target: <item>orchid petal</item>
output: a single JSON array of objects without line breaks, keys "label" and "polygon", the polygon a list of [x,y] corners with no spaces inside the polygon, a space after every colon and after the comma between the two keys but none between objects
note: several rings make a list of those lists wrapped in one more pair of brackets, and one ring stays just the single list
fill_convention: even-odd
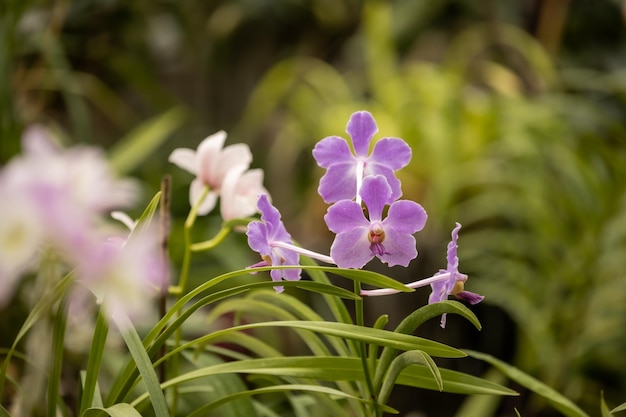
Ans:
[{"label": "orchid petal", "polygon": [[352,139],[354,150],[356,155],[362,157],[367,157],[369,150],[369,145],[374,135],[377,133],[378,129],[373,116],[368,111],[360,111],[352,114],[347,125],[346,131]]},{"label": "orchid petal", "polygon": [[364,202],[368,209],[370,221],[381,221],[383,210],[385,206],[391,203],[391,189],[386,180],[382,175],[377,175],[375,176],[368,176],[364,178],[363,183],[361,187],[360,194]]},{"label": "orchid petal", "polygon": [[364,218],[362,207],[354,201],[348,200],[342,200],[329,207],[324,219],[330,231],[338,234],[352,230],[352,229],[361,227],[367,229],[369,228],[369,223],[365,217]]},{"label": "orchid petal", "polygon": [[323,168],[328,168],[333,165],[340,163],[354,163],[354,156],[351,152],[345,139],[337,136],[331,136],[323,139],[314,146],[312,153],[314,158],[319,166]]},{"label": "orchid petal", "polygon": [[393,227],[397,232],[402,233],[412,234],[422,230],[426,223],[427,219],[427,213],[420,204],[409,200],[400,200],[393,203],[390,207],[386,218],[382,223],[387,227]]},{"label": "orchid petal", "polygon": [[370,243],[368,239],[369,232],[369,228],[365,227],[358,227],[337,235],[331,247],[330,253],[339,268],[353,268],[360,269],[374,257],[370,248]]},{"label": "orchid petal", "polygon": [[189,172],[193,174],[197,174],[196,151],[186,148],[177,148],[169,155],[168,161]]},{"label": "orchid petal", "polygon": [[409,146],[404,140],[397,138],[384,138],[377,141],[369,158],[370,163],[383,165],[395,171],[407,166],[411,158],[412,154],[411,148]]}]

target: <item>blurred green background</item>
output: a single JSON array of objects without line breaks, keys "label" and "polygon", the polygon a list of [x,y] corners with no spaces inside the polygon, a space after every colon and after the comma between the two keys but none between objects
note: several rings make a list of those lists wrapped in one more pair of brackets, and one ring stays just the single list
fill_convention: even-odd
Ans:
[{"label": "blurred green background", "polygon": [[[132,175],[143,181],[146,204],[166,173],[172,175],[174,224],[171,251],[176,266],[181,255],[181,223],[187,213],[190,175],[166,162],[174,147],[195,147],[205,137],[222,128],[229,133],[228,143],[246,142],[253,149],[255,167],[265,168],[265,183],[294,238],[307,247],[327,253],[333,236],[322,227],[326,205],[315,193],[321,172],[312,159],[311,148],[322,137],[343,134],[350,113],[369,109],[379,123],[379,136],[402,136],[413,147],[413,162],[400,173],[405,197],[420,202],[430,215],[426,229],[417,235],[420,256],[408,269],[386,268],[374,262],[369,266],[405,282],[428,276],[445,265],[445,248],[455,221],[463,223],[460,240],[461,270],[471,276],[466,288],[486,295],[484,303],[473,308],[485,328],[479,333],[453,317],[444,331],[435,322],[421,335],[459,346],[486,351],[521,368],[562,392],[592,414],[598,414],[601,390],[610,407],[626,401],[626,4],[621,0],[262,0],[3,0],[0,4],[0,164],[19,152],[19,137],[24,126],[39,122],[56,131],[69,145],[81,143],[105,147],[121,175]],[[558,415],[527,391],[512,399],[475,399],[397,388],[392,402],[400,410],[434,416],[465,415],[478,403],[492,415],[513,416],[515,406],[524,417]],[[239,234],[213,253],[193,258],[194,280],[257,262]],[[411,294],[365,301],[369,322],[387,312],[392,325],[427,300],[427,290]],[[220,225],[218,216],[202,218],[194,231],[196,240],[210,238]],[[468,360],[443,364],[483,376],[488,368]]]}]

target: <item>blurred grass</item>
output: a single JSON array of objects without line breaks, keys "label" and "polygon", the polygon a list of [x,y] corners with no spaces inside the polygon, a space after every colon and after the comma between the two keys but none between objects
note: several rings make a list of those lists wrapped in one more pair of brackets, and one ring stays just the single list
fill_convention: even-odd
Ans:
[{"label": "blurred grass", "polygon": [[[294,238],[310,248],[326,252],[332,236],[319,227],[326,207],[315,192],[320,174],[309,152],[317,140],[329,135],[343,135],[350,113],[364,108],[375,114],[380,136],[399,136],[413,147],[413,163],[400,173],[406,198],[418,200],[430,214],[427,228],[417,236],[421,257],[397,277],[408,281],[442,267],[447,239],[455,219],[464,224],[460,240],[461,269],[471,276],[467,289],[483,293],[492,309],[477,309],[497,316],[484,318],[485,330],[466,342],[476,348],[498,348],[490,354],[507,359],[595,413],[601,388],[609,404],[621,404],[626,390],[625,336],[626,308],[626,238],[625,55],[623,4],[617,1],[571,2],[563,26],[554,26],[549,34],[539,30],[541,20],[553,15],[555,2],[364,0],[258,0],[121,2],[114,0],[5,0],[0,8],[0,163],[19,152],[19,131],[30,123],[44,123],[59,131],[72,143],[90,143],[108,148],[119,172],[139,176],[149,197],[156,191],[162,174],[173,175],[173,230],[171,252],[177,262],[190,176],[167,164],[167,155],[178,146],[194,147],[208,135],[222,128],[229,132],[228,143],[246,142],[254,149],[254,166],[265,168],[267,185]],[[241,236],[231,236],[220,250],[194,261],[196,279],[253,262]],[[425,301],[425,293],[388,302],[371,301],[371,310],[384,309],[397,318]],[[516,407],[522,415],[551,416],[544,402],[523,399]],[[194,240],[208,239],[220,221],[215,215],[199,220]],[[506,325],[512,319],[517,335],[513,343],[488,329]],[[447,333],[432,336],[463,340],[469,333],[452,325]],[[512,407],[505,406],[494,414],[512,415]]]}]

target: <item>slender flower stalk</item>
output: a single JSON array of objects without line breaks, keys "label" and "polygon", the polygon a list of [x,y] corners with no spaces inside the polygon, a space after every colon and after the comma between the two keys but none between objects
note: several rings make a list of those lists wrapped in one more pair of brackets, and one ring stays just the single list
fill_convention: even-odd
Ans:
[{"label": "slender flower stalk", "polygon": [[[415,281],[411,283],[405,284],[409,288],[415,289],[427,286],[437,282],[449,280],[451,275],[448,271],[444,273],[438,273],[430,277]],[[361,290],[360,293],[361,296],[382,296],[396,294],[402,292],[398,290],[384,288],[386,289],[366,290]]]},{"label": "slender flower stalk", "polygon": [[316,259],[326,263],[336,265],[336,264],[332,257],[315,252],[292,244],[287,242],[281,241],[268,241],[270,247],[276,247],[286,249],[314,259]]}]

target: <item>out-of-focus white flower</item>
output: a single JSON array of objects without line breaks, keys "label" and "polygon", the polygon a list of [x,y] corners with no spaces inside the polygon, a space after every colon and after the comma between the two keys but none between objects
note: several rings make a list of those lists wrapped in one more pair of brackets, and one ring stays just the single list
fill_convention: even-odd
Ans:
[{"label": "out-of-focus white flower", "polygon": [[78,286],[73,295],[72,311],[74,315],[91,309],[95,302],[103,306],[105,314],[110,317],[120,314],[129,316],[133,322],[140,322],[152,317],[155,309],[154,299],[159,295],[165,277],[163,261],[160,257],[157,236],[150,228],[134,235],[125,242],[123,246],[102,239],[100,245],[79,263],[77,267]]},{"label": "out-of-focus white flower", "polygon": [[22,195],[15,193],[10,193],[6,190],[0,190],[0,307],[6,302],[13,292],[13,287],[18,279],[35,260],[43,238],[43,227],[37,212],[31,203]]},{"label": "out-of-focus white flower", "polygon": [[224,179],[222,186],[220,205],[221,213],[222,217],[225,221],[234,219],[243,218],[250,216],[257,212],[257,202],[260,195],[264,194],[268,194],[267,190],[262,186],[264,174],[261,169],[255,169],[247,170],[241,165],[230,170]]},{"label": "out-of-focus white flower", "polygon": [[190,188],[190,204],[194,207],[206,186],[210,189],[197,211],[198,215],[206,215],[216,206],[217,200],[222,188],[224,179],[231,170],[240,167],[248,168],[252,160],[252,155],[248,146],[244,144],[238,144],[223,146],[227,136],[226,132],[220,131],[202,140],[196,151],[186,148],[179,148],[174,150],[169,157],[169,161],[197,176],[192,182]]}]

